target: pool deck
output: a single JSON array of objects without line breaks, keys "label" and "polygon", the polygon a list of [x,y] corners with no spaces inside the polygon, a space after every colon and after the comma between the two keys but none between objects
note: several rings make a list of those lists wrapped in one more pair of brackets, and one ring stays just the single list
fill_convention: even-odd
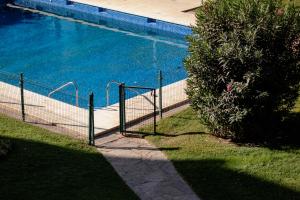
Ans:
[{"label": "pool deck", "polygon": [[195,16],[193,12],[184,12],[198,7],[202,4],[202,0],[150,0],[152,1],[146,0],[72,0],[76,2],[96,6],[118,11],[136,15],[152,18],[164,21],[173,23],[187,26],[194,25],[196,20]]}]

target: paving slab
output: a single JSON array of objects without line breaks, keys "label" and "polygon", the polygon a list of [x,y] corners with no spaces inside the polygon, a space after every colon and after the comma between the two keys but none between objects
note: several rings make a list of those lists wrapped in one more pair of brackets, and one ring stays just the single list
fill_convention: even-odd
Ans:
[{"label": "paving slab", "polygon": [[117,172],[132,190],[143,200],[172,200],[176,199],[185,200],[199,200],[199,198],[182,178],[178,173],[173,165],[161,151],[144,139],[128,137],[125,137],[118,133],[115,133],[96,140],[96,146],[98,149],[111,164]]},{"label": "paving slab", "polygon": [[195,17],[194,12],[185,12],[198,7],[202,4],[202,0],[150,0],[152,1],[146,0],[72,0],[75,2],[101,7],[118,11],[132,14],[147,17],[169,22],[183,25],[187,26],[194,25],[196,20]]}]

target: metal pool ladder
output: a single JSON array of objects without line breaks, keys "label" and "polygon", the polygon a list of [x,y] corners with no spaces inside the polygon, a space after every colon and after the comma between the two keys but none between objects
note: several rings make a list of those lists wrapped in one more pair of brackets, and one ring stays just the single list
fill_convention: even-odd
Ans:
[{"label": "metal pool ladder", "polygon": [[[108,82],[106,86],[106,106],[108,107],[110,103],[110,90],[111,84],[117,84],[118,86],[122,84],[123,83],[121,83],[117,81],[113,80],[109,82]],[[127,89],[132,91],[136,93],[138,95],[142,95],[145,99],[146,97],[146,100],[150,101],[147,97],[139,93],[136,89],[132,88],[127,88]]]},{"label": "metal pool ladder", "polygon": [[69,82],[63,85],[52,91],[48,94],[48,97],[52,97],[50,96],[52,95],[60,90],[61,90],[66,87],[70,85],[73,85],[75,89],[76,101],[76,105],[78,108],[79,104],[78,97],[79,99],[78,90],[78,86],[76,82],[74,81],[70,81],[72,82]]},{"label": "metal pool ladder", "polygon": [[106,106],[108,107],[110,103],[110,90],[111,84],[115,84],[120,85],[121,83],[117,81],[113,80],[109,82],[108,82],[106,86]]},{"label": "metal pool ladder", "polygon": [[[117,84],[118,86],[122,84],[123,83],[121,83],[117,81],[113,80],[109,82],[108,82],[106,86],[106,106],[108,107],[110,103],[110,90],[111,84]],[[129,89],[137,93],[138,94],[139,94],[137,90],[131,89]]]}]

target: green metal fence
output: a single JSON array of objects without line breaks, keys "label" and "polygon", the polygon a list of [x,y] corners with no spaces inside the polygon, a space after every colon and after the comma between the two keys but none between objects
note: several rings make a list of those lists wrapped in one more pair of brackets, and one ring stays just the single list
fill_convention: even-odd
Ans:
[{"label": "green metal fence", "polygon": [[[94,99],[92,94],[89,98],[90,99],[79,96],[77,92],[73,94],[57,90],[57,88],[52,88],[41,83],[27,79],[23,74],[17,75],[5,72],[0,72],[0,111],[22,120],[25,122],[38,125],[52,130],[58,132],[62,132],[77,138],[89,140],[89,144],[94,144],[94,107],[93,103]],[[50,96],[53,92],[54,90],[56,95]]]},{"label": "green metal fence", "polygon": [[[119,102],[120,124],[120,131],[123,135],[134,134],[138,134],[142,133],[145,134],[149,134],[156,133],[156,117],[158,114],[159,107],[158,109],[156,102],[157,97],[155,88],[144,87],[138,86],[128,86],[123,83],[119,87],[119,92],[120,98]],[[143,126],[153,127],[151,132],[145,132],[140,129]]]},{"label": "green metal fence", "polygon": [[[26,78],[23,74],[18,75],[0,71],[0,111],[5,112],[28,123],[36,124],[60,132],[66,133],[74,137],[87,139],[92,146],[95,140],[94,97],[93,92],[87,98],[78,95],[78,85],[72,82],[69,82],[58,88],[49,87],[49,86]],[[157,73],[150,77],[145,78],[145,82],[138,85],[129,86],[115,81],[113,82],[120,85],[119,90],[119,104],[115,104],[116,107],[108,110],[124,110],[123,114],[120,113],[120,131],[130,132],[138,131],[142,125],[153,126],[153,132],[155,132],[155,126],[157,117],[162,118],[165,112],[177,106],[187,103],[187,97],[185,93],[186,84],[186,80],[177,81],[180,74],[182,77],[182,71],[176,69],[168,72],[159,70]],[[77,90],[71,93],[60,90],[60,88],[71,86]],[[106,130],[99,127],[102,124],[97,124],[98,129],[105,132]]]}]

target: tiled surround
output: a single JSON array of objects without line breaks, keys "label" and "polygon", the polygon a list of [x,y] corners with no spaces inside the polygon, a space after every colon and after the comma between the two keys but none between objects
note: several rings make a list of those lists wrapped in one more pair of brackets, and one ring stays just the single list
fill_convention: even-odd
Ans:
[{"label": "tiled surround", "polygon": [[99,7],[88,5],[66,0],[13,0],[13,4],[20,6],[38,10],[56,14],[62,16],[82,20],[93,23],[116,27],[127,30],[150,32],[160,34],[165,34],[177,36],[185,36],[191,34],[191,28],[186,26],[171,23],[145,17],[130,14],[121,12]]},{"label": "tiled surround", "polygon": [[98,7],[102,7],[113,10],[140,16],[142,16],[172,23],[183,25],[185,26],[196,25],[196,17],[194,12],[185,12],[194,9],[201,6],[204,0],[72,0],[72,1],[84,4],[86,4]]}]

